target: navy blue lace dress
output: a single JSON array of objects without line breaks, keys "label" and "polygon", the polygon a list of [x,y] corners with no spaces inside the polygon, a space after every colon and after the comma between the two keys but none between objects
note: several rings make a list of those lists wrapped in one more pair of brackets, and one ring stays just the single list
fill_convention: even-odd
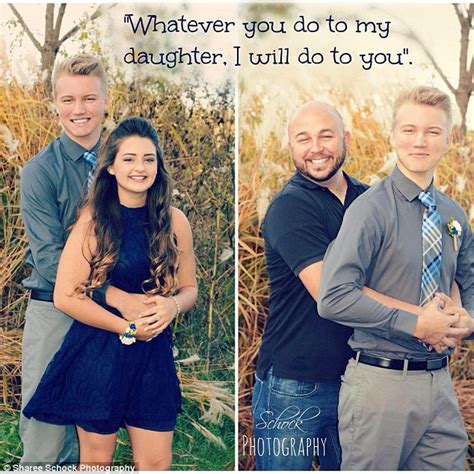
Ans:
[{"label": "navy blue lace dress", "polygon": [[[121,344],[118,334],[88,326],[75,320],[61,346],[48,366],[34,395],[24,410],[24,415],[52,424],[76,424],[88,431],[106,434],[113,433],[121,426],[128,425],[155,431],[171,431],[176,423],[176,415],[180,411],[181,395],[172,353],[172,340],[169,328],[148,343],[139,341],[129,346]],[[145,230],[147,215],[147,208],[127,208],[122,205],[123,225],[123,235],[119,259],[109,277],[112,285],[130,293],[142,293],[142,282],[149,277],[148,241]],[[107,307],[109,311],[119,314],[114,308]]]}]

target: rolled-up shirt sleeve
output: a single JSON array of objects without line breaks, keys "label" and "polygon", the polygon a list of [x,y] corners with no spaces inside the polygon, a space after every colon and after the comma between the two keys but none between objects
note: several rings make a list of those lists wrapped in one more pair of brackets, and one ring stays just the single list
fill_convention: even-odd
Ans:
[{"label": "rolled-up shirt sleeve", "polygon": [[54,287],[59,259],[64,245],[64,229],[60,221],[55,189],[50,177],[41,167],[31,164],[26,166],[22,171],[20,184],[21,204],[21,212],[36,271]]},{"label": "rolled-up shirt sleeve", "polygon": [[361,289],[369,279],[370,272],[376,262],[383,238],[383,230],[381,226],[380,219],[376,219],[374,209],[368,200],[364,200],[362,206],[360,201],[356,200],[346,212],[342,226],[337,238],[330,245],[324,259],[323,269],[318,302],[318,310],[321,317],[355,328],[361,329],[387,339],[398,338],[411,338],[415,328],[417,319],[416,315],[403,311],[385,306],[362,293]]}]

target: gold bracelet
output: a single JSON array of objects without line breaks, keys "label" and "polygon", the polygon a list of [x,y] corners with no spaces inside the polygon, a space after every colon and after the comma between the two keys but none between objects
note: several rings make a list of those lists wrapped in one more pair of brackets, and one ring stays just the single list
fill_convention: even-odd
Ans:
[{"label": "gold bracelet", "polygon": [[169,297],[175,302],[175,303],[177,310],[176,314],[174,315],[173,319],[177,317],[181,313],[181,309],[176,297],[176,296],[173,295]]}]

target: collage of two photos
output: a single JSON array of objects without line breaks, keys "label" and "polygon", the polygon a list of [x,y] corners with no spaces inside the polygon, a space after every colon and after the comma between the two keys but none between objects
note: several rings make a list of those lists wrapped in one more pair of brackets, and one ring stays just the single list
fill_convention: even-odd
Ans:
[{"label": "collage of two photos", "polygon": [[120,3],[0,4],[0,119],[2,278],[0,329],[0,468],[6,470],[58,469],[231,471],[272,470],[470,470],[473,465],[472,354],[473,312],[473,179],[472,46],[473,4],[303,3]]}]

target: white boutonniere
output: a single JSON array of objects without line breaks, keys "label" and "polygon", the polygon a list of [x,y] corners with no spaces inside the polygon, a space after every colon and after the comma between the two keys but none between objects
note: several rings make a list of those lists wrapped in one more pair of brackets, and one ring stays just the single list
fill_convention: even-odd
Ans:
[{"label": "white boutonniere", "polygon": [[454,250],[458,252],[458,240],[457,240],[462,234],[462,228],[459,222],[452,217],[451,217],[447,224],[449,234],[453,239]]}]

